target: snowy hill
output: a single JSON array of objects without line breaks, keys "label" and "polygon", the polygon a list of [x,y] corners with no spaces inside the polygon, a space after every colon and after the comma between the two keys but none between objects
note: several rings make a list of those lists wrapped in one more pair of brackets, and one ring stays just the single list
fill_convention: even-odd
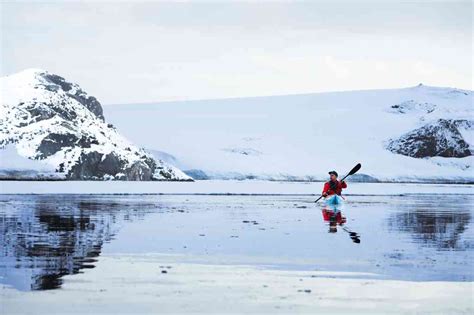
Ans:
[{"label": "snowy hill", "polygon": [[178,169],[154,158],[143,150],[136,147],[118,133],[114,126],[105,122],[102,107],[95,97],[90,96],[76,84],[68,82],[64,78],[40,69],[29,69],[19,73],[1,78],[0,83],[1,108],[0,125],[0,178],[69,179],[109,179],[132,180],[189,180],[190,178]]},{"label": "snowy hill", "polygon": [[[415,87],[399,89],[338,92],[298,95],[139,104],[109,105],[103,107],[107,117],[133,141],[153,152],[160,152],[159,157],[165,154],[189,174],[198,178],[213,178],[234,179],[253,178],[277,180],[318,180],[327,178],[327,171],[335,169],[342,173],[360,161],[362,165],[361,175],[352,180],[455,182],[474,182],[473,166],[473,92],[464,90],[420,85]],[[180,129],[168,137],[154,137],[169,133],[178,124]]]}]

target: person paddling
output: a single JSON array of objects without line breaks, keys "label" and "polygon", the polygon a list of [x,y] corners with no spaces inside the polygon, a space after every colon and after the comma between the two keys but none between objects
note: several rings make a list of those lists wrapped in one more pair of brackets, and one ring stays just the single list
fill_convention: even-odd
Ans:
[{"label": "person paddling", "polygon": [[341,196],[342,190],[343,189],[347,188],[347,184],[344,180],[340,181],[337,180],[339,174],[335,171],[331,171],[329,172],[330,178],[330,180],[324,184],[324,187],[322,192],[322,196],[325,197],[332,195],[336,195]]},{"label": "person paddling", "polygon": [[349,176],[353,175],[358,172],[361,168],[361,164],[359,163],[355,166],[354,166],[348,174],[344,176],[342,180],[340,181],[337,180],[338,175],[336,171],[329,172],[330,176],[330,181],[326,182],[324,186],[323,191],[321,196],[315,200],[316,204],[321,198],[331,196],[328,198],[326,198],[326,203],[328,203],[328,199],[332,199],[333,203],[337,204],[338,202],[343,200],[341,195],[342,189],[347,188],[347,185],[344,180]]}]

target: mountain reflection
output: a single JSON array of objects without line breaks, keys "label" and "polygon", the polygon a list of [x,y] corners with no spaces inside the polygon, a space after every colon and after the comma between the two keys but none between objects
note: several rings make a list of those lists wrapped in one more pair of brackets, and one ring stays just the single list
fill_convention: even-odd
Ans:
[{"label": "mountain reflection", "polygon": [[0,255],[0,279],[3,284],[10,285],[20,290],[41,290],[58,288],[62,283],[62,276],[79,273],[82,268],[93,268],[104,243],[110,241],[118,230],[120,222],[145,215],[147,211],[156,208],[155,204],[143,202],[135,198],[121,198],[118,204],[116,196],[112,197],[72,196],[62,198],[57,196],[39,195],[19,198],[2,196],[0,200],[0,242],[3,246]]},{"label": "mountain reflection", "polygon": [[[451,200],[453,197],[444,197],[437,211],[433,211],[430,207],[423,204],[423,198],[420,197],[419,204],[414,206],[408,211],[403,211],[392,214],[388,219],[388,223],[391,230],[397,231],[401,231],[409,233],[415,242],[426,246],[433,247],[439,250],[465,250],[473,246],[469,241],[461,240],[461,236],[467,229],[471,221],[470,204],[468,199],[456,197],[456,200]],[[451,211],[452,206],[452,202],[457,202],[456,209]],[[461,209],[463,204],[465,205],[464,210],[459,209],[461,204]]]}]

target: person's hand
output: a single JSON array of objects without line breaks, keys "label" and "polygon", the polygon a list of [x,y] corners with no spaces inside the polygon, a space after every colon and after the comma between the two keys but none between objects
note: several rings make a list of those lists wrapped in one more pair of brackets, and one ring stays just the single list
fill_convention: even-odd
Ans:
[{"label": "person's hand", "polygon": [[322,195],[323,197],[327,197],[329,195],[327,193],[323,193]]}]

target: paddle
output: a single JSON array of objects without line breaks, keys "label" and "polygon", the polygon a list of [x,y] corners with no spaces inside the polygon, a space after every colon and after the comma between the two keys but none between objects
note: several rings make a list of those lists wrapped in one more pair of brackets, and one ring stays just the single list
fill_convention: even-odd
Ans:
[{"label": "paddle", "polygon": [[[357,165],[353,167],[353,168],[347,175],[342,178],[341,182],[349,176],[354,174],[360,170],[361,166],[361,165],[359,162]],[[314,202],[316,203],[324,196],[322,195]]]}]

